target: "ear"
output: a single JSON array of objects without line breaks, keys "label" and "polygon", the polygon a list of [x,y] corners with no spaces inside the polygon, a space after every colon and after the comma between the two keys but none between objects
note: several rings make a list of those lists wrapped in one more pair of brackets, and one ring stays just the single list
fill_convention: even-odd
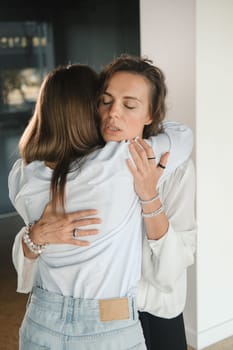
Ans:
[{"label": "ear", "polygon": [[153,121],[151,116],[149,114],[145,119],[144,125],[150,125],[152,122]]}]

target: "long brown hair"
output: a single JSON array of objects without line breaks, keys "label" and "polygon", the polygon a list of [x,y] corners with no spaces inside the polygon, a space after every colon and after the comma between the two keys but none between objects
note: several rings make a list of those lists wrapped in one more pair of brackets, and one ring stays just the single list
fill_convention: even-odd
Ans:
[{"label": "long brown hair", "polygon": [[51,194],[54,210],[58,203],[64,209],[64,198],[66,178],[70,169],[70,165],[74,160],[82,159],[91,152],[104,144],[101,136],[100,136],[96,106],[96,96],[98,80],[98,74],[87,65],[76,64],[66,66],[60,66],[51,71],[43,81],[35,107],[34,113],[19,142],[19,149],[22,157],[26,164],[36,160],[54,164],[51,182]]},{"label": "long brown hair", "polygon": [[143,132],[143,137],[146,138],[157,134],[163,131],[162,121],[163,121],[165,117],[166,109],[165,100],[167,92],[167,88],[165,82],[165,78],[164,74],[161,69],[156,66],[152,64],[153,62],[147,58],[129,55],[127,54],[123,54],[116,58],[109,64],[104,67],[100,73],[99,88],[98,96],[100,96],[103,94],[107,87],[111,78],[112,78],[115,73],[125,71],[134,74],[141,75],[149,81],[151,87],[150,106],[150,111],[152,118],[152,123],[149,125],[145,125]]}]

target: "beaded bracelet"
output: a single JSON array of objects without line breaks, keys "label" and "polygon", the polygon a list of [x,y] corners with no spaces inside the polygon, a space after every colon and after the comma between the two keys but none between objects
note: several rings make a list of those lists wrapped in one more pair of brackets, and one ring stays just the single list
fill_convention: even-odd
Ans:
[{"label": "beaded bracelet", "polygon": [[148,204],[153,202],[160,198],[160,196],[158,193],[156,196],[148,200],[143,200],[139,198],[140,203],[143,204]]},{"label": "beaded bracelet", "polygon": [[23,235],[23,240],[29,249],[29,250],[35,254],[41,254],[44,249],[46,248],[47,244],[45,244],[39,245],[34,243],[31,239],[29,235],[30,233],[30,229],[32,225],[33,224],[29,224],[27,225],[26,225],[24,234]]},{"label": "beaded bracelet", "polygon": [[158,215],[164,211],[164,208],[161,204],[161,207],[160,207],[156,210],[149,213],[144,213],[142,210],[142,217],[147,218],[149,218],[154,217]]}]

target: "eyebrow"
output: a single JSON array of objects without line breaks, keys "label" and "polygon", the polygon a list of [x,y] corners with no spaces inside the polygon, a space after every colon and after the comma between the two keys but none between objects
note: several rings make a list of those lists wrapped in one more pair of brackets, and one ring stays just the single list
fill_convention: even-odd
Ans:
[{"label": "eyebrow", "polygon": [[[130,96],[123,96],[123,99],[128,99],[140,102],[142,101],[136,97]],[[109,97],[113,97],[112,94],[106,91],[104,91],[103,94],[109,96]]]}]

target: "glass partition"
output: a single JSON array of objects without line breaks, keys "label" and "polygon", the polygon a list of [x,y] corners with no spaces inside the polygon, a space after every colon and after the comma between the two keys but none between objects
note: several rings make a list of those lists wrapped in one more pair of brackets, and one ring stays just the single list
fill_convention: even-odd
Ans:
[{"label": "glass partition", "polygon": [[7,182],[9,170],[14,162],[19,156],[18,151],[18,141],[28,121],[31,116],[41,83],[46,73],[54,67],[54,60],[53,37],[52,26],[45,22],[27,22],[0,22],[0,158],[1,162],[0,175],[0,215],[12,212],[13,208],[8,197],[8,186]]}]

